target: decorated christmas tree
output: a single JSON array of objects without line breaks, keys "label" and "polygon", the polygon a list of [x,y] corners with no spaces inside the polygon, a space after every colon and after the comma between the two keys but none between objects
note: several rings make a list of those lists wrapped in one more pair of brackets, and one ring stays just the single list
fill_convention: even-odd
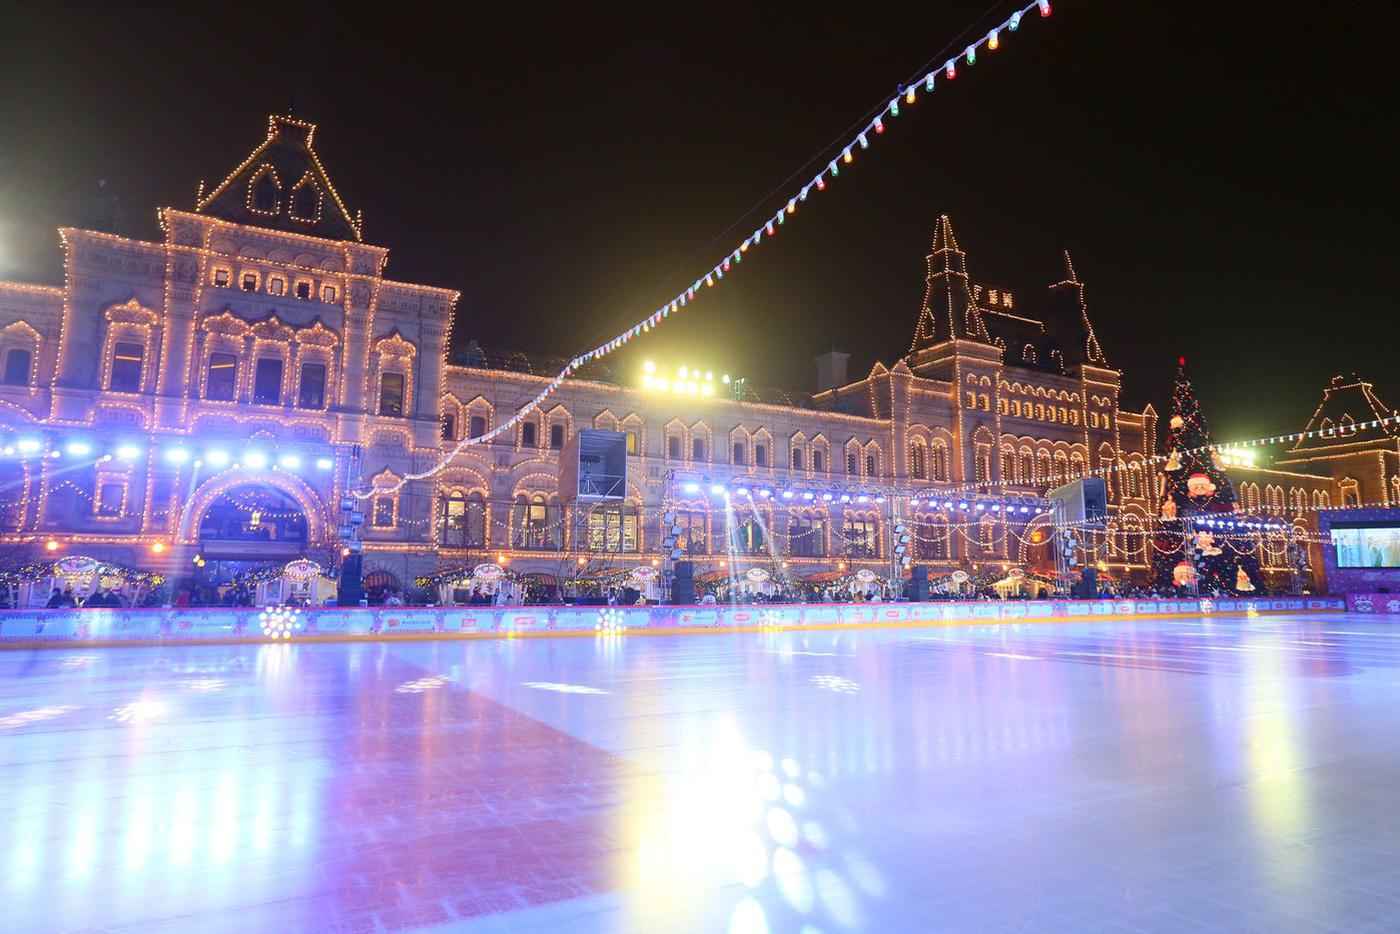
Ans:
[{"label": "decorated christmas tree", "polygon": [[1173,393],[1172,406],[1165,443],[1166,460],[1161,469],[1164,480],[1152,558],[1154,585],[1161,589],[1196,590],[1201,594],[1252,593],[1262,584],[1256,554],[1257,542],[1242,533],[1228,532],[1218,520],[1240,511],[1233,486],[1222,468],[1218,452],[1214,450],[1206,422],[1185,371],[1185,358],[1181,358]]}]

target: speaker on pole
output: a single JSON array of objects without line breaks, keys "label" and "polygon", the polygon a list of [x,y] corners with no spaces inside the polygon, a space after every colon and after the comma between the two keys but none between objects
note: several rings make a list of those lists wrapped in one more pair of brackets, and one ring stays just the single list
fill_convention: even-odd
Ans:
[{"label": "speaker on pole", "polygon": [[912,570],[907,592],[908,598],[912,601],[917,602],[928,601],[931,596],[931,578],[933,570],[930,566],[915,566]]},{"label": "speaker on pole", "polygon": [[686,561],[676,561],[674,565],[670,603],[675,604],[695,604],[694,571],[693,561]]}]

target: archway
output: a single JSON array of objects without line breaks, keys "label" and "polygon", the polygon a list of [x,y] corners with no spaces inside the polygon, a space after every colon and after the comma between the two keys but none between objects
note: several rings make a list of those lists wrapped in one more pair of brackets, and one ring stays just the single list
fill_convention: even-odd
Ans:
[{"label": "archway", "polygon": [[[325,510],[316,495],[300,478],[281,472],[232,469],[215,476],[204,483],[188,504],[182,515],[180,525],[180,540],[187,543],[197,543],[202,522],[206,514],[220,498],[249,488],[264,491],[268,494],[277,493],[284,494],[300,512],[305,522],[304,542],[311,544],[325,542],[326,536]],[[285,508],[276,511],[291,511]]]}]

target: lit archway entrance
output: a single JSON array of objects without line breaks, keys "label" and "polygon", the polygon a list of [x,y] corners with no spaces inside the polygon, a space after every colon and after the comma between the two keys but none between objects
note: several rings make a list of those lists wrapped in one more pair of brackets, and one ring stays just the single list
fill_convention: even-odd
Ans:
[{"label": "lit archway entrance", "polygon": [[286,491],[263,484],[250,483],[229,489],[215,496],[199,516],[195,536],[201,554],[208,560],[287,561],[305,555],[309,544],[309,520],[300,503]]}]

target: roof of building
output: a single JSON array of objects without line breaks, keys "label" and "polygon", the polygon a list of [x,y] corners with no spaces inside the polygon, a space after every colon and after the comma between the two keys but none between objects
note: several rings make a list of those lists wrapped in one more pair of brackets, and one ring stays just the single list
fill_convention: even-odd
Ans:
[{"label": "roof of building", "polygon": [[1049,299],[1038,313],[1017,306],[1007,291],[973,284],[968,273],[965,253],[959,246],[947,215],[939,216],[927,261],[927,288],[910,349],[911,354],[949,340],[964,340],[1001,346],[1007,364],[1063,372],[1073,365],[1083,363],[1107,367],[1107,361],[1088,316],[1083,284],[1078,278],[1067,250],[1064,254],[1064,277],[1049,287]]},{"label": "roof of building", "polygon": [[349,213],[312,147],[316,125],[290,116],[269,116],[267,138],[211,192],[201,195],[195,212],[242,224],[305,234],[333,240],[362,240],[362,223]]},{"label": "roof of building", "polygon": [[1285,463],[1292,456],[1321,454],[1340,447],[1349,452],[1373,442],[1389,442],[1400,437],[1400,425],[1395,422],[1358,429],[1354,427],[1397,415],[1396,410],[1387,407],[1374,391],[1372,384],[1355,375],[1333,377],[1328,387],[1324,389],[1323,399],[1295,443],[1278,462]]}]

